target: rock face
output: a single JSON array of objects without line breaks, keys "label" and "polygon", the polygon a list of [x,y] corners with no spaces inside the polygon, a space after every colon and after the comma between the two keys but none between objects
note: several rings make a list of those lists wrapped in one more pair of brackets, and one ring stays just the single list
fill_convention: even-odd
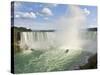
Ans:
[{"label": "rock face", "polygon": [[20,32],[22,32],[33,31],[31,29],[27,29],[23,27],[11,27],[11,46],[15,53],[16,52],[20,52],[21,50],[21,49],[19,45],[20,37]]},{"label": "rock face", "polygon": [[92,56],[88,59],[88,63],[82,66],[80,66],[80,69],[96,69],[97,67],[97,54],[96,54]]},{"label": "rock face", "polygon": [[97,31],[97,28],[88,28],[88,31]]}]

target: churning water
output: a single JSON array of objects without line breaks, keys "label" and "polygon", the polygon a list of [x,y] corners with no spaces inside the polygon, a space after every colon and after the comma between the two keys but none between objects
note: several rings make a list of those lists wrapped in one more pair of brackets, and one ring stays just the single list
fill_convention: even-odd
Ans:
[{"label": "churning water", "polygon": [[[52,41],[50,37],[53,36],[52,39],[56,38],[53,35],[55,35],[55,32],[22,32],[20,33],[21,34],[21,41],[20,44],[22,48],[22,52],[21,53],[17,53],[15,54],[15,73],[29,73],[29,72],[47,72],[47,71],[63,71],[63,70],[73,70],[73,69],[79,69],[79,66],[84,64],[87,63],[87,58],[92,54],[90,52],[93,52],[93,51],[88,51],[92,49],[88,46],[87,50],[86,50],[86,46],[83,51],[83,49],[68,49],[70,51],[66,52],[67,47],[66,49],[59,46],[59,44],[58,45],[56,45],[58,42],[56,43],[56,41],[54,43],[53,40]],[[97,35],[96,32],[92,32],[90,31],[90,33],[88,32],[89,35],[87,35],[87,33],[86,33],[86,36],[84,38],[89,39],[92,38],[92,40],[95,40],[90,43],[93,43],[93,42],[96,43],[96,37],[95,36]],[[96,51],[96,47],[94,47],[94,51]],[[85,49],[86,51],[84,51]],[[50,33],[50,34],[49,34]],[[95,42],[94,41],[95,41]],[[89,44],[90,45],[90,44]],[[91,45],[92,46],[92,45]],[[93,46],[94,46],[94,45]],[[92,48],[93,49],[93,48]]]},{"label": "churning water", "polygon": [[[21,32],[20,34],[21,38],[20,43],[20,47],[22,50],[22,52],[20,53],[16,53],[14,59],[15,57],[15,73],[21,73],[38,72],[56,71],[70,70],[77,69],[79,69],[79,66],[85,64],[83,63],[87,63],[87,59],[92,52],[91,50],[91,46],[93,47],[92,50],[93,48],[96,52],[96,35],[97,37],[96,31],[95,33],[90,31],[88,34],[90,34],[95,37],[94,38],[90,38],[92,37],[88,35],[87,36],[87,31],[79,31],[81,30],[81,26],[84,25],[85,19],[85,17],[82,11],[79,7],[75,6],[69,6],[69,10],[71,14],[67,17],[69,18],[64,17],[59,20],[58,22],[59,22],[57,31],[53,32]],[[95,44],[93,44],[94,42]]]}]

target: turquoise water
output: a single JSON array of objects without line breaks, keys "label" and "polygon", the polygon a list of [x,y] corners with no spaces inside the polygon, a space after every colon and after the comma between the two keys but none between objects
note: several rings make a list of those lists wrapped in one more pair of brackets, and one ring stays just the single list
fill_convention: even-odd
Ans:
[{"label": "turquoise water", "polygon": [[83,37],[87,39],[85,40],[91,39],[92,41],[84,47],[84,50],[80,49],[69,49],[68,53],[67,51],[66,53],[66,49],[61,49],[57,47],[57,48],[55,47],[54,49],[53,47],[48,49],[49,50],[40,49],[42,50],[33,49],[30,51],[26,50],[26,52],[24,49],[24,52],[16,53],[14,56],[14,68],[15,66],[14,72],[17,73],[27,73],[42,72],[60,71],[64,71],[71,70],[79,69],[79,66],[82,65],[86,64],[87,62],[87,60],[91,54],[91,52],[94,53],[96,52],[97,44],[96,46],[97,40],[97,33],[93,33],[93,31],[90,35],[90,33],[87,33],[87,37]]},{"label": "turquoise water", "polygon": [[14,65],[15,69],[15,73],[25,73],[38,72],[42,72],[57,71],[72,70],[76,68],[77,64],[79,67],[79,65],[84,63],[85,61],[84,62],[84,57],[82,55],[82,51],[80,50],[72,50],[67,53],[65,51],[61,50],[49,50],[45,52],[39,50],[35,50],[33,51],[29,54],[19,53],[15,54],[15,67]]}]

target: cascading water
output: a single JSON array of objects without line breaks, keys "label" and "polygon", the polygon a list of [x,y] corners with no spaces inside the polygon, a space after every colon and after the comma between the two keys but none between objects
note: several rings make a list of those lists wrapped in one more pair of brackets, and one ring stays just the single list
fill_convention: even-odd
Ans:
[{"label": "cascading water", "polygon": [[24,50],[28,49],[26,50],[35,49],[45,49],[49,48],[50,45],[53,45],[54,33],[52,32],[21,32],[21,36],[20,47]]},{"label": "cascading water", "polygon": [[[81,30],[81,25],[84,25],[85,19],[85,17],[80,8],[76,6],[69,6],[69,10],[71,14],[67,17],[69,18],[63,17],[64,18],[59,20],[60,23],[58,25],[58,30],[54,32],[23,32],[19,33],[21,34],[20,46],[23,51],[28,51],[32,49],[34,49],[31,53],[27,55],[25,54],[16,54],[15,59],[15,71],[16,73],[20,73],[25,72],[23,73],[34,72],[39,72],[50,71],[69,70],[79,68],[79,65],[85,63],[87,61],[85,56],[81,54],[83,50],[82,48],[84,44],[83,40],[82,39],[80,33],[81,35],[80,28]],[[68,50],[68,52],[65,51]]]}]

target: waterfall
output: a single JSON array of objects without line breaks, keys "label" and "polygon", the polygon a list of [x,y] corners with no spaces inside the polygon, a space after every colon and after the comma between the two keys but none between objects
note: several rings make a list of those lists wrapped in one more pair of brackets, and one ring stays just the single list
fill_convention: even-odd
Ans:
[{"label": "waterfall", "polygon": [[[88,35],[86,34],[90,34],[90,32],[88,33],[84,33],[84,31],[81,31],[81,26],[83,26],[85,22],[85,17],[82,10],[77,6],[69,6],[70,15],[67,17],[65,16],[60,19],[57,19],[57,27],[56,32],[24,32],[20,32],[20,37],[21,35],[20,42],[20,46],[25,53],[25,50],[28,51],[32,49],[34,49],[37,51],[32,51],[32,53],[30,55],[16,54],[16,59],[17,65],[15,65],[16,70],[18,70],[18,72],[24,72],[22,73],[28,72],[26,73],[33,72],[41,72],[54,71],[71,70],[75,70],[73,69],[78,68],[79,70],[79,66],[84,64],[87,63],[87,59],[86,55],[89,56],[91,55],[87,53],[89,49],[90,51],[91,49],[91,48],[96,51],[96,42],[95,45],[93,43],[97,40],[96,37],[93,37],[93,39],[89,39],[91,38],[91,36],[95,36],[97,35],[95,32],[95,35],[94,34]],[[24,63],[23,62],[22,64],[23,60],[25,60]],[[86,54],[83,52],[86,51]],[[68,52],[65,51],[68,50]],[[90,40],[87,40],[88,39]]]},{"label": "waterfall", "polygon": [[50,45],[53,45],[54,32],[21,32],[20,34],[21,38],[20,43],[20,47],[24,50],[37,49],[45,49],[49,48]]}]

